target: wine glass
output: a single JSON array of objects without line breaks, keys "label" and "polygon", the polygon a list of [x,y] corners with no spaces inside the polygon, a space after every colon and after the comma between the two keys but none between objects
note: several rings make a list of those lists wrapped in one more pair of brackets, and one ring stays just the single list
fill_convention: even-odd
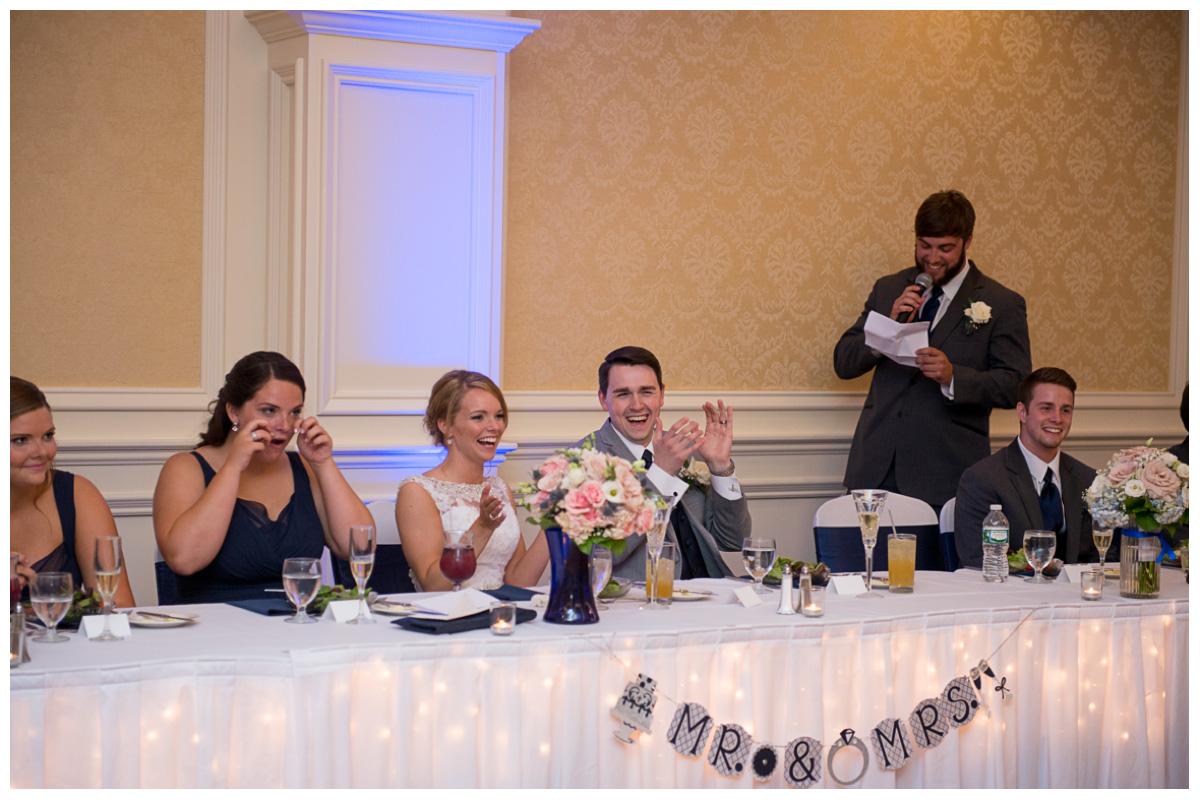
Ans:
[{"label": "wine glass", "polygon": [[44,572],[35,576],[31,588],[31,601],[33,609],[46,627],[46,631],[31,638],[35,641],[50,643],[64,642],[69,640],[67,636],[56,631],[56,626],[66,614],[70,608],[74,592],[73,580],[70,573],[60,572]]},{"label": "wine glass", "polygon": [[445,577],[452,582],[454,591],[460,591],[463,582],[471,578],[476,572],[476,555],[473,548],[474,531],[468,530],[444,530],[444,547],[440,562],[440,568]]},{"label": "wine glass", "polygon": [[110,626],[114,595],[119,583],[122,565],[122,553],[120,537],[102,536],[95,539],[94,566],[96,581],[96,588],[102,598],[104,625],[103,632],[92,641],[117,641],[121,638],[112,633]]},{"label": "wine glass", "polygon": [[742,552],[744,565],[754,580],[754,590],[756,594],[768,594],[769,590],[762,586],[762,580],[774,564],[776,552],[776,544],[773,538],[750,537],[743,540]]},{"label": "wine glass", "polygon": [[359,598],[358,613],[355,619],[349,620],[347,624],[375,624],[376,620],[369,616],[367,608],[365,587],[373,569],[376,546],[376,532],[373,525],[352,525],[349,530],[349,551],[351,571],[358,589]]},{"label": "wine glass", "polygon": [[613,560],[611,550],[601,545],[593,544],[589,558],[590,576],[595,598],[598,598],[612,576]]},{"label": "wine glass", "polygon": [[865,580],[867,589],[865,593],[860,593],[857,597],[868,598],[879,598],[872,592],[873,572],[873,553],[877,540],[880,517],[887,499],[887,492],[882,490],[853,490],[852,494],[858,516],[865,552],[865,563],[866,569]]},{"label": "wine glass", "polygon": [[1096,547],[1099,552],[1099,559],[1100,569],[1103,570],[1107,551],[1111,545],[1112,540],[1114,533],[1114,529],[1110,526],[1106,526],[1093,518],[1092,524],[1093,530],[1093,540]]},{"label": "wine glass", "polygon": [[318,618],[308,615],[306,607],[318,593],[321,583],[321,568],[319,559],[307,558],[289,558],[284,560],[282,574],[285,593],[296,608],[296,614],[286,619],[285,622],[299,624],[309,624],[318,622]]},{"label": "wine glass", "polygon": [[647,583],[647,604],[640,608],[656,610],[664,608],[657,603],[658,567],[669,521],[671,512],[670,507],[660,507],[656,505],[653,515],[653,522],[650,530],[646,535],[646,543],[647,551],[651,561],[650,568],[653,579]]},{"label": "wine glass", "polygon": [[1024,533],[1023,546],[1026,559],[1035,572],[1034,576],[1024,578],[1025,582],[1042,583],[1047,583],[1051,580],[1042,574],[1042,569],[1052,560],[1056,546],[1056,535],[1053,531],[1033,530],[1028,530]]}]

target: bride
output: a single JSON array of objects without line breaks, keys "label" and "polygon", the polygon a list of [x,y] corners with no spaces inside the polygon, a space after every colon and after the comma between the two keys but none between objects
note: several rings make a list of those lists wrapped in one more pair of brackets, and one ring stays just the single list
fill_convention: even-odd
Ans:
[{"label": "bride", "polygon": [[403,549],[418,588],[423,591],[448,590],[453,586],[440,570],[444,530],[473,530],[477,566],[475,575],[462,586],[493,590],[504,584],[528,586],[537,584],[549,560],[545,537],[538,536],[528,551],[525,547],[508,486],[498,477],[484,478],[484,465],[493,458],[507,424],[507,407],[498,386],[484,374],[457,369],[439,378],[432,390],[424,422],[435,443],[446,447],[446,457],[439,466],[421,475],[408,477],[400,485],[395,512]]}]

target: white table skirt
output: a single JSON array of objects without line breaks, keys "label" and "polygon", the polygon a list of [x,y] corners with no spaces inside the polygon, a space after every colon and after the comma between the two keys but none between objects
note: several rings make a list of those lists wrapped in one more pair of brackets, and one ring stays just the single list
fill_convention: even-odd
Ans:
[{"label": "white table skirt", "polygon": [[[1152,601],[1123,600],[1108,580],[1102,602],[1082,603],[1075,583],[985,585],[977,572],[917,573],[917,593],[874,600],[829,596],[823,620],[776,615],[777,594],[750,610],[732,603],[733,580],[693,582],[722,592],[720,599],[677,604],[665,613],[643,612],[631,598],[606,608],[596,626],[555,626],[535,620],[504,639],[482,631],[440,637],[411,633],[385,623],[365,628],[328,623],[299,627],[223,605],[191,606],[201,622],[178,629],[138,629],[123,643],[31,644],[32,662],[10,672],[10,787],[187,787],[625,788],[660,787],[751,788],[752,777],[723,778],[703,759],[677,756],[664,735],[678,702],[700,702],[719,723],[738,723],[758,741],[781,746],[800,736],[813,736],[829,748],[843,728],[853,728],[870,748],[869,730],[888,716],[907,719],[914,706],[994,651],[1028,612],[1038,610],[990,661],[1016,695],[1006,705],[985,681],[990,709],[896,771],[881,770],[873,757],[862,787],[1186,787],[1188,783],[1188,590],[1177,571],[1164,570],[1162,598]],[[631,746],[614,740],[611,707],[639,671],[658,681],[653,731]],[[785,788],[781,768],[765,786]],[[820,785],[835,786],[825,769]]]}]

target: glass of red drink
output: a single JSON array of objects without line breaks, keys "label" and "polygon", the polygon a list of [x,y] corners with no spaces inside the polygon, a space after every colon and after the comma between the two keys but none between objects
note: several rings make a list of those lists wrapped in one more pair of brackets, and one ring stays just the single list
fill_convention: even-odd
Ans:
[{"label": "glass of red drink", "polygon": [[476,570],[476,557],[473,547],[473,541],[474,531],[469,530],[444,530],[444,547],[440,562],[440,568],[446,578],[452,582],[454,591],[460,590],[462,583],[472,577]]}]

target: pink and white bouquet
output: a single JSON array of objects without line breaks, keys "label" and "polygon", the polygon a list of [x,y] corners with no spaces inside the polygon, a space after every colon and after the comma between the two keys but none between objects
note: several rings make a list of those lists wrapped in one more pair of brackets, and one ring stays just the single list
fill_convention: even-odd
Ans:
[{"label": "pink and white bouquet", "polygon": [[1145,445],[1118,451],[1109,461],[1085,493],[1084,498],[1093,519],[1107,528],[1127,527],[1149,532],[1162,529],[1173,536],[1178,525],[1188,523],[1189,501],[1189,467],[1173,454]]},{"label": "pink and white bouquet", "polygon": [[653,527],[655,510],[666,506],[666,502],[652,492],[645,491],[637,475],[646,471],[642,461],[631,462],[594,450],[590,436],[582,448],[570,448],[557,451],[534,470],[532,482],[518,484],[517,504],[532,511],[528,521],[545,529],[559,528],[586,554],[595,543],[605,545],[617,555],[621,553],[629,536],[648,533]]}]

